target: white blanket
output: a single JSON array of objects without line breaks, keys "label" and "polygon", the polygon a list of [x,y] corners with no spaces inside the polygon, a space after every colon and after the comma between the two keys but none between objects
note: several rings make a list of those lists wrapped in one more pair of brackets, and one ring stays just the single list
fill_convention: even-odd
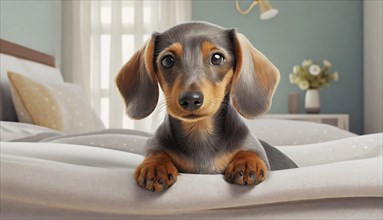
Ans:
[{"label": "white blanket", "polygon": [[112,149],[79,145],[56,143],[33,143],[1,142],[1,218],[8,218],[86,218],[123,218],[152,217],[160,215],[167,218],[215,217],[224,218],[294,218],[298,217],[313,218],[335,217],[372,218],[382,218],[383,179],[382,174],[382,134],[359,136],[317,144],[279,147],[279,148],[297,163],[300,168],[270,172],[266,181],[254,187],[231,185],[225,182],[222,175],[209,175],[181,174],[174,186],[162,193],[147,192],[137,186],[133,178],[134,169],[145,157],[131,152],[142,151],[139,146],[129,152]]}]

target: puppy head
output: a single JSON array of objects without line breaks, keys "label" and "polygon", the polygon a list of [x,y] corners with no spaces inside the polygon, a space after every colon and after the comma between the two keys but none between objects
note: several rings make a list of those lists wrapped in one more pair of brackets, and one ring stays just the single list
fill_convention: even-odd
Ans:
[{"label": "puppy head", "polygon": [[196,121],[214,115],[220,107],[226,95],[230,93],[233,104],[238,112],[246,118],[251,118],[268,110],[279,78],[278,70],[260,52],[256,50],[246,38],[232,29],[225,29],[208,23],[186,23],[174,27],[160,34],[153,34],[148,43],[131,58],[122,68],[116,80],[119,89],[125,100],[128,115],[133,118],[138,119],[148,116],[155,108],[158,98],[158,83],[165,95],[168,113],[176,118],[187,121]]}]

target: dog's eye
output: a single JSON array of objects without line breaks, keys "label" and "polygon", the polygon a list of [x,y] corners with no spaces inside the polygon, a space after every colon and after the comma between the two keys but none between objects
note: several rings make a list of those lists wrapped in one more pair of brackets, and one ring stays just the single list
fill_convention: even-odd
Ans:
[{"label": "dog's eye", "polygon": [[223,64],[225,60],[223,55],[219,53],[214,53],[211,57],[211,61],[210,61],[212,65],[219,65]]},{"label": "dog's eye", "polygon": [[174,63],[174,58],[170,55],[165,56],[161,61],[161,65],[165,68],[169,68],[172,67]]}]

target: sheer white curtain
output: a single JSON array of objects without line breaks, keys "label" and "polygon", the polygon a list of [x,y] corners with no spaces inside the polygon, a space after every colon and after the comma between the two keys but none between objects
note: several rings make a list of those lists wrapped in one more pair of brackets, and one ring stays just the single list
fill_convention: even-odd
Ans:
[{"label": "sheer white curtain", "polygon": [[63,1],[64,26],[63,35],[64,40],[63,71],[67,80],[77,83],[87,90],[92,105],[107,127],[116,128],[128,128],[153,132],[163,120],[164,112],[156,109],[154,113],[145,119],[137,121],[130,120],[125,114],[123,101],[115,85],[114,80],[120,68],[137,50],[141,48],[154,31],[160,32],[176,24],[191,20],[191,1],[179,0],[181,1],[170,0],[160,1],[156,0],[150,1],[122,1],[111,0],[107,1]]}]

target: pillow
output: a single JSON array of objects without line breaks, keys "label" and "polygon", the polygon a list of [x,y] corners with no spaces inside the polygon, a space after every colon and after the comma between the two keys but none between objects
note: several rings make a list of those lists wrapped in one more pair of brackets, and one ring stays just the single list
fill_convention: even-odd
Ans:
[{"label": "pillow", "polygon": [[64,81],[61,74],[59,69],[55,68],[42,64],[19,58],[6,54],[0,53],[0,76],[1,88],[0,97],[1,101],[0,110],[0,120],[7,121],[17,121],[17,117],[12,100],[10,88],[7,75],[8,71],[16,72],[28,76],[32,76],[36,81],[44,83],[63,83]]},{"label": "pillow", "polygon": [[0,79],[1,89],[0,96],[1,102],[0,109],[1,113],[0,116],[0,120],[5,121],[17,121],[17,118],[15,110],[12,101],[9,85],[7,74],[8,71],[10,70],[21,73],[25,73],[26,71],[25,67],[24,67],[19,59],[15,57],[3,54],[0,54]]},{"label": "pillow", "polygon": [[[52,84],[53,83],[57,84],[64,83],[64,80],[62,76],[61,71],[57,68],[56,68],[42,64],[27,60],[21,59],[19,59],[22,64],[25,68],[27,72],[24,75],[31,77],[37,81],[41,83],[48,83]],[[20,73],[15,70],[8,70],[10,71]]]},{"label": "pillow", "polygon": [[69,83],[53,84],[45,84],[39,83],[23,75],[12,72],[8,72],[8,76],[11,86],[11,92],[18,119],[21,122],[31,123],[57,130],[70,134],[93,131],[102,129],[105,127],[86,101],[85,95],[80,87],[74,84]]}]

